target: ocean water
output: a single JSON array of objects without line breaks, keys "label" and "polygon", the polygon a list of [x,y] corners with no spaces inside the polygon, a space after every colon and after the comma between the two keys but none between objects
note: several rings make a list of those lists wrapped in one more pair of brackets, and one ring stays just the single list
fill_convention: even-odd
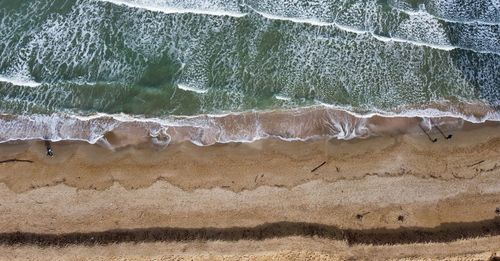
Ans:
[{"label": "ocean water", "polygon": [[[214,118],[229,114],[286,111],[294,115],[302,108],[321,106],[349,111],[362,118],[374,114],[390,116],[454,116],[469,120],[500,120],[500,0],[136,0],[0,0],[0,115],[0,141],[36,138],[89,140],[88,136],[81,137],[81,133],[97,131],[97,138],[113,128],[101,122],[92,123],[79,133],[69,123],[96,117],[153,122],[167,128],[181,125],[216,129],[219,137],[223,134],[213,118],[210,124],[199,120],[204,115]],[[257,133],[240,130],[244,139],[252,140]],[[254,124],[241,124],[241,129],[260,124],[257,116]],[[464,108],[468,106],[479,107],[481,112]],[[340,119],[328,118],[329,124]]]}]

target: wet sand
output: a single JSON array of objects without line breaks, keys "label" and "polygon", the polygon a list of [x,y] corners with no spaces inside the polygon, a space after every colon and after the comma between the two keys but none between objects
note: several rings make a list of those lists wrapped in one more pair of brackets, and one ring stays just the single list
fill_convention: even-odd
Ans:
[{"label": "wet sand", "polygon": [[452,260],[487,259],[500,251],[500,154],[500,123],[467,124],[461,129],[453,130],[453,139],[447,140],[434,130],[430,135],[439,139],[435,144],[420,132],[394,133],[366,139],[289,142],[269,139],[248,143],[231,143],[200,147],[186,142],[170,145],[164,150],[145,142],[112,150],[101,146],[75,142],[52,142],[55,158],[46,157],[44,142],[37,141],[0,144],[0,171],[0,258],[6,258],[99,258],[103,259],[127,257],[131,259],[165,258],[226,259],[285,259],[296,258],[327,259],[448,258]]}]

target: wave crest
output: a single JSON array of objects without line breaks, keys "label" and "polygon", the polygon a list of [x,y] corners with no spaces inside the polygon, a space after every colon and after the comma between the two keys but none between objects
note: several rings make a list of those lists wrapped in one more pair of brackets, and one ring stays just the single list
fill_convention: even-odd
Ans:
[{"label": "wave crest", "polygon": [[217,143],[250,142],[262,139],[275,138],[290,141],[323,138],[352,139],[380,135],[390,135],[396,133],[408,133],[420,131],[419,125],[428,129],[432,128],[430,121],[425,118],[434,117],[433,123],[450,127],[461,127],[465,121],[473,122],[500,121],[500,111],[469,106],[467,116],[454,114],[449,110],[440,110],[439,108],[404,111],[392,114],[357,114],[340,109],[323,106],[317,106],[292,110],[249,112],[223,115],[202,115],[190,117],[173,117],[158,119],[149,119],[133,118],[126,115],[96,115],[89,117],[62,115],[38,115],[0,116],[0,142],[20,140],[36,140],[43,139],[55,141],[68,140],[86,141],[93,144],[100,143],[114,148],[151,142],[157,145],[165,146],[171,143],[189,142],[201,146],[212,145]]}]

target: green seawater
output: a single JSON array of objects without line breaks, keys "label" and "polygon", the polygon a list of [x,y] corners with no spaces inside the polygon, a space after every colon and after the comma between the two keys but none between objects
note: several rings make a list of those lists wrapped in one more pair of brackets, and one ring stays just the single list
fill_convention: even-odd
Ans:
[{"label": "green seawater", "polygon": [[84,115],[96,113],[123,113],[148,117],[171,115],[190,115],[290,108],[320,104],[328,104],[364,112],[377,110],[389,111],[408,106],[425,106],[437,102],[467,102],[500,107],[500,0],[233,0],[30,0],[0,0],[0,114],[45,114],[62,113]]}]

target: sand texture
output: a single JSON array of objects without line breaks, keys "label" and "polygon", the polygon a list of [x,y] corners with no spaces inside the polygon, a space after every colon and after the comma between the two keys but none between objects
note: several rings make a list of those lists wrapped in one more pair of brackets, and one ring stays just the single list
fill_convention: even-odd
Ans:
[{"label": "sand texture", "polygon": [[419,260],[441,259],[452,260],[493,260],[500,252],[500,124],[488,123],[455,130],[452,139],[447,140],[433,132],[439,142],[433,143],[420,133],[396,134],[347,141],[323,140],[300,142],[265,140],[248,143],[231,143],[200,147],[186,142],[172,145],[161,150],[146,143],[113,150],[96,145],[74,142],[52,143],[56,157],[46,157],[43,142],[37,141],[0,144],[0,259],[135,260],[149,259],[280,260],[298,259],[323,260],[384,260],[388,259]]}]

